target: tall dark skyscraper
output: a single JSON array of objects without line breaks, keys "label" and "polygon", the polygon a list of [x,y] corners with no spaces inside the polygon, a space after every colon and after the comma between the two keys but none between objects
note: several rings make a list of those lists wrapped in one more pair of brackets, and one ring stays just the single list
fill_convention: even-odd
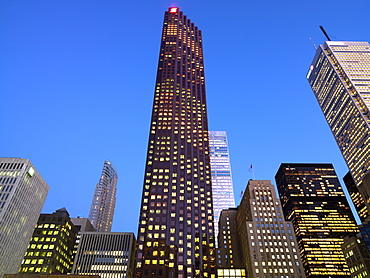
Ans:
[{"label": "tall dark skyscraper", "polygon": [[216,271],[215,267],[213,213],[209,149],[202,40],[201,31],[177,8],[171,7],[165,14],[155,89],[147,156],[138,235],[137,277],[215,277]]},{"label": "tall dark skyscraper", "polygon": [[345,278],[350,277],[350,272],[347,265],[341,248],[344,237],[354,235],[359,231],[357,227],[346,197],[340,184],[332,164],[314,164],[282,163],[275,177],[284,213],[286,220],[292,221],[305,271],[308,278]]}]

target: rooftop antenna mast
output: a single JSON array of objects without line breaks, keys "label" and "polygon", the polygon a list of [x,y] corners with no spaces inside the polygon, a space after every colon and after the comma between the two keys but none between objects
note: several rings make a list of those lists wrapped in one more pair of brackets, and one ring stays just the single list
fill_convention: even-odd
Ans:
[{"label": "rooftop antenna mast", "polygon": [[332,41],[331,40],[329,36],[326,32],[324,28],[322,27],[324,26],[319,26],[319,27],[327,39],[328,41]]}]

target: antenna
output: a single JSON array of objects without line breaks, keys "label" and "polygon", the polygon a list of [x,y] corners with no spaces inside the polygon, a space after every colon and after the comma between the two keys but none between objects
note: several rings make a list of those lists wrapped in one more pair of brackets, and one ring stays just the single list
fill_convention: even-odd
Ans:
[{"label": "antenna", "polygon": [[319,26],[319,27],[325,36],[328,40],[329,41],[331,41],[330,37],[328,35],[323,27],[324,26]]},{"label": "antenna", "polygon": [[315,49],[316,51],[317,49],[317,48],[315,44],[312,40],[312,38],[309,38],[311,42]]}]

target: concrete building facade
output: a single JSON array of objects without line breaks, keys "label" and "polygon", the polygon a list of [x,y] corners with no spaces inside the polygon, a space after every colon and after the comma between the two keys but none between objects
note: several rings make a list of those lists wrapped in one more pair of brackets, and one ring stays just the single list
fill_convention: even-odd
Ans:
[{"label": "concrete building facade", "polygon": [[28,159],[14,158],[0,158],[0,278],[5,274],[14,274],[18,272],[21,263],[39,216],[48,192],[49,187],[34,166]]},{"label": "concrete building facade", "polygon": [[238,209],[237,218],[238,231],[248,278],[273,278],[280,277],[301,278],[305,277],[304,269],[301,260],[292,222],[284,219],[280,200],[276,196],[276,191],[270,181],[266,180],[249,180],[248,184]]},{"label": "concrete building facade", "polygon": [[102,278],[133,278],[134,270],[136,243],[135,237],[133,233],[98,232],[82,232],[80,241],[72,270],[72,274],[89,275],[98,275]]}]

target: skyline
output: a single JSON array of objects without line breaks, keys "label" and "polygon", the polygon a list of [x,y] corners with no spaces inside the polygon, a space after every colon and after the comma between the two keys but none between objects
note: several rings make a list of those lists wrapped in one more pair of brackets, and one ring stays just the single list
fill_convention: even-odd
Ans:
[{"label": "skyline", "polygon": [[[87,217],[96,182],[100,175],[102,162],[108,158],[116,168],[120,179],[117,186],[117,206],[112,231],[136,232],[144,171],[152,100],[163,15],[171,4],[166,1],[161,4],[144,1],[140,6],[112,1],[103,3],[82,1],[78,3],[68,1],[64,3],[40,1],[36,4],[9,1],[0,3],[2,33],[6,43],[0,46],[1,59],[5,64],[0,80],[0,87],[3,97],[1,113],[4,138],[0,150],[1,156],[30,159],[51,188],[42,212],[50,213],[61,207],[66,207],[72,217]],[[347,168],[305,77],[315,52],[309,38],[318,46],[326,40],[317,25],[323,25],[328,33],[343,40],[370,41],[367,31],[370,27],[366,15],[370,3],[357,1],[353,4],[312,1],[308,4],[266,2],[249,6],[241,2],[227,3],[220,7],[202,2],[191,2],[175,4],[203,31],[209,123],[209,130],[225,130],[228,134],[236,204],[240,201],[239,195],[252,175],[248,170],[252,163],[257,179],[267,179],[274,183],[273,178],[281,163],[301,162],[306,163],[333,163],[341,183]],[[336,20],[336,15],[350,8],[358,15],[356,22],[343,22]],[[222,40],[221,33],[229,34],[231,40]],[[130,47],[126,37],[135,42],[135,48]],[[301,24],[294,24],[299,18]],[[224,113],[218,113],[221,106]]]}]

